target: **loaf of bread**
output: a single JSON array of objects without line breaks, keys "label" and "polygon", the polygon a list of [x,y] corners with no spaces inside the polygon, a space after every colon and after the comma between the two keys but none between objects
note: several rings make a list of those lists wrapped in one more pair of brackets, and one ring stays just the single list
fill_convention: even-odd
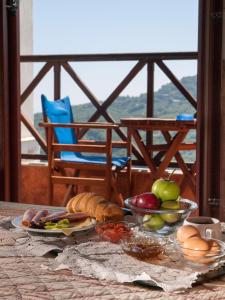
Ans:
[{"label": "loaf of bread", "polygon": [[85,212],[91,217],[95,218],[98,222],[102,222],[117,219],[122,219],[124,214],[123,215],[123,211],[119,206],[112,202],[108,201],[105,200],[103,196],[98,195],[94,193],[90,193],[86,192],[77,195],[69,200],[66,207],[69,213],[70,212]]}]

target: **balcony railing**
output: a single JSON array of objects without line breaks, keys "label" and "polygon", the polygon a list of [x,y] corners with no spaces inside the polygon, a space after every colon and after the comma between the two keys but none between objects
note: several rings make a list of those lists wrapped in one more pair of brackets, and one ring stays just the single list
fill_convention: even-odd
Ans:
[{"label": "balcony railing", "polygon": [[[154,87],[154,68],[156,64],[176,87],[196,111],[197,107],[197,101],[178,79],[165,63],[165,61],[178,60],[197,60],[198,52],[176,52],[174,53],[143,53],[121,54],[106,54],[62,55],[31,55],[21,56],[21,63],[44,63],[44,65],[35,77],[26,88],[21,95],[21,106],[35,89],[49,71],[53,69],[54,75],[53,85],[54,91],[54,98],[58,100],[61,96],[61,69],[63,69],[67,72],[74,82],[83,92],[94,106],[96,110],[91,117],[87,121],[95,122],[102,116],[106,121],[116,123],[114,119],[107,110],[116,100],[121,93],[145,66],[147,66],[146,107],[146,117],[153,117]],[[99,100],[77,74],[76,70],[71,65],[72,62],[107,62],[112,61],[124,61],[122,62],[131,61],[137,62],[136,63],[129,72],[105,100],[106,101],[100,102]],[[35,128],[31,121],[21,112],[21,120],[26,127],[34,137],[42,149],[46,153],[47,148],[45,140]],[[27,159],[45,159],[47,155],[35,154],[22,154],[22,158]],[[121,140],[126,141],[127,139],[127,133],[121,128],[117,128],[116,131]],[[139,163],[143,160],[138,151],[135,144],[132,145],[132,150]],[[152,139],[152,135],[147,135],[147,144],[151,144]],[[86,132],[86,130],[82,130],[80,137],[82,137]]]}]

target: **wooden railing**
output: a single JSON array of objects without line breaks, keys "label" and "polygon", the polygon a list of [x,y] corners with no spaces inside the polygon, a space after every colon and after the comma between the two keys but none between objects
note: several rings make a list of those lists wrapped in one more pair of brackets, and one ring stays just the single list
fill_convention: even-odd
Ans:
[{"label": "wooden railing", "polygon": [[[121,54],[106,54],[62,55],[31,55],[21,56],[21,63],[45,63],[44,65],[35,77],[26,88],[21,95],[21,106],[50,70],[53,69],[54,75],[54,98],[58,100],[61,96],[61,69],[63,68],[70,76],[88,98],[94,106],[96,110],[88,121],[95,122],[102,116],[104,117],[106,121],[116,123],[116,122],[107,110],[110,106],[127,86],[145,66],[147,66],[146,107],[146,117],[153,117],[154,85],[154,66],[157,65],[176,87],[190,104],[197,110],[197,101],[177,78],[165,63],[164,61],[173,60],[197,60],[197,52],[176,52],[174,53],[143,53]],[[71,66],[70,62],[103,62],[106,61],[136,61],[135,65],[118,85],[104,101],[100,103],[99,100],[82,80]],[[23,123],[39,144],[45,153],[47,149],[46,142],[35,128],[30,120],[21,112],[21,119]],[[29,154],[22,154],[22,158],[27,159],[41,159],[45,158],[45,155]],[[116,128],[116,131],[120,138],[125,141],[127,138],[126,133],[120,128]],[[140,162],[142,158],[133,143],[132,148],[133,153]],[[147,135],[147,143],[150,144],[152,139],[152,135]],[[85,128],[81,133],[81,138],[86,132]]]}]

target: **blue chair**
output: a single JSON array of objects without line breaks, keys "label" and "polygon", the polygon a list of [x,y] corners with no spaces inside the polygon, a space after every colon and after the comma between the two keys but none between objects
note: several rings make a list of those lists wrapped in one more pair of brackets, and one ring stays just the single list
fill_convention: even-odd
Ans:
[{"label": "blue chair", "polygon": [[[112,130],[117,128],[118,124],[108,123],[74,123],[72,111],[69,97],[53,101],[49,101],[45,95],[41,95],[42,106],[44,123],[41,123],[40,126],[45,127],[47,136],[48,159],[49,175],[49,203],[51,204],[53,200],[54,184],[67,184],[69,188],[65,196],[63,206],[72,194],[73,186],[84,185],[104,185],[105,189],[104,193],[107,200],[112,200],[112,190],[115,194],[115,199],[122,207],[123,203],[122,194],[118,191],[117,184],[117,176],[119,171],[126,170],[126,174],[128,186],[130,186],[131,174],[130,145],[126,142],[112,142]],[[76,133],[81,129],[93,129],[104,130],[106,133],[106,140],[97,142],[88,140],[78,140]],[[127,157],[112,157],[112,149],[113,145],[127,148]],[[101,170],[103,175],[97,178],[93,177],[80,177],[80,170],[86,170],[90,171]],[[71,168],[75,169],[73,177],[66,175],[66,168]],[[60,170],[60,176],[55,176],[54,169]],[[86,153],[92,153],[92,155],[84,154]],[[100,153],[105,155],[100,156]]]}]

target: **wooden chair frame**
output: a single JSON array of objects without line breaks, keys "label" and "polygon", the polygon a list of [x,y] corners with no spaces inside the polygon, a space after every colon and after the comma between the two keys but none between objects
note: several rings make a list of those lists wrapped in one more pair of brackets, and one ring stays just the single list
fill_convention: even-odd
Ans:
[{"label": "wooden chair frame", "polygon": [[[68,191],[64,198],[63,205],[65,205],[71,195],[71,187],[75,185],[100,185],[105,186],[105,195],[106,199],[111,199],[112,190],[114,191],[116,200],[120,206],[123,206],[123,199],[122,194],[118,191],[117,182],[117,176],[121,169],[125,169],[127,174],[126,175],[128,187],[128,191],[130,191],[131,177],[131,159],[129,159],[125,167],[119,168],[113,165],[112,164],[112,148],[127,148],[127,156],[130,157],[131,155],[130,139],[126,142],[122,141],[112,141],[112,130],[118,128],[119,124],[107,123],[99,123],[95,122],[83,123],[65,123],[67,124],[43,122],[39,124],[40,127],[44,127],[47,133],[48,165],[49,172],[48,181],[48,194],[49,204],[52,204],[54,193],[54,184],[68,184]],[[73,128],[77,132],[81,129],[96,129],[105,130],[106,134],[106,141],[78,140],[78,144],[63,144],[57,143],[54,133],[54,127],[69,128]],[[64,161],[58,158],[61,151],[92,153],[105,154],[106,156],[106,164],[83,163]],[[91,171],[100,170],[105,174],[101,177],[96,178],[92,177],[83,177],[79,176],[80,170],[89,170]],[[65,176],[65,168],[73,168],[76,170],[73,177]],[[56,168],[61,170],[62,175],[56,176],[54,172]]]}]

